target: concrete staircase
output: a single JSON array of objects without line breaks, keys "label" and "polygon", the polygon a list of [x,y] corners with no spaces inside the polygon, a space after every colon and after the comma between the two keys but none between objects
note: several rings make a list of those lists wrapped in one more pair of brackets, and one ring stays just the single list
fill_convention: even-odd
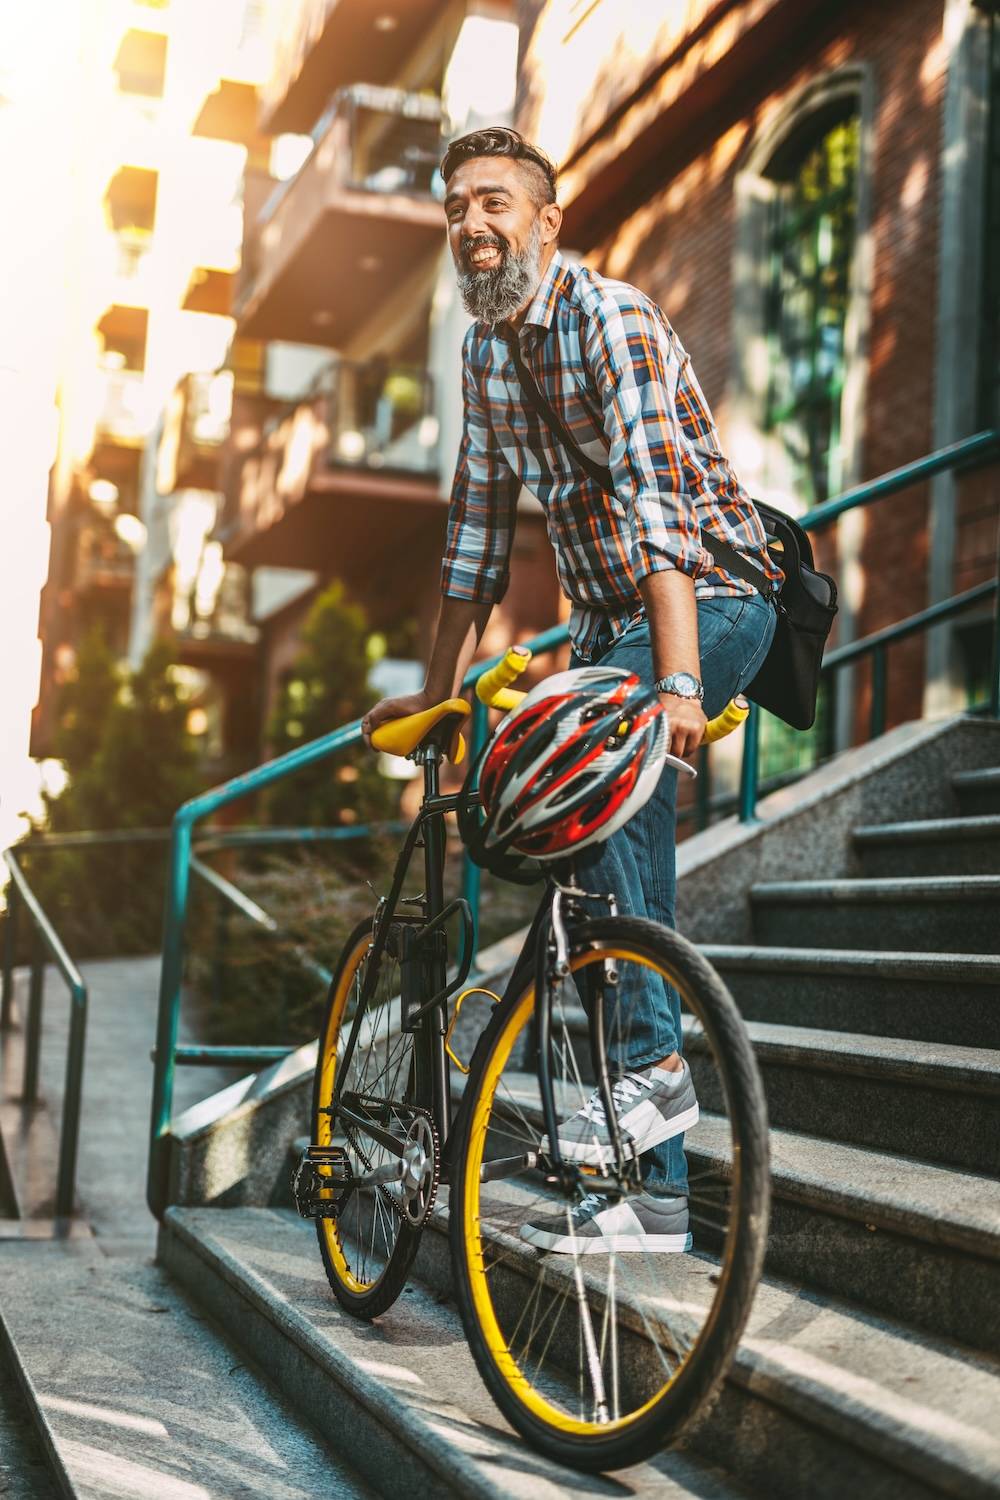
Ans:
[{"label": "concrete staircase", "polygon": [[[721,825],[681,849],[682,922],[725,976],[749,1022],[771,1109],[774,1202],[767,1268],[746,1335],[719,1400],[682,1449],[608,1479],[584,1478],[542,1460],[505,1427],[477,1376],[452,1299],[445,1192],[425,1234],[412,1285],[388,1314],[367,1327],[342,1316],[324,1280],[313,1230],[288,1208],[288,1166],[306,1123],[315,1045],[202,1101],[175,1121],[171,1206],[160,1228],[156,1268],[122,1234],[138,1199],[144,1126],[112,1098],[130,1061],[111,1051],[99,1114],[120,1127],[81,1177],[82,1195],[93,1213],[100,1183],[135,1144],[129,1189],[94,1237],[3,1247],[0,1338],[41,1429],[52,1478],[66,1496],[167,1495],[186,1500],[319,1494],[508,1497],[626,1496],[839,1500],[852,1490],[865,1499],[1000,1497],[1000,854],[1000,727],[962,720],[945,726],[908,726],[769,800],[758,828]],[[519,947],[516,937],[491,952],[497,983]],[[146,1051],[115,1022],[107,1036],[132,1059]],[[59,1288],[59,1338],[53,1337],[52,1288]],[[709,1126],[696,1149],[714,1150]]]},{"label": "concrete staircase", "polygon": [[[749,1023],[766,1084],[772,1121],[774,1204],[767,1270],[745,1340],[721,1398],[684,1449],[608,1482],[606,1493],[639,1495],[837,1497],[1000,1496],[1000,852],[1000,771],[987,767],[955,773],[930,799],[905,798],[935,814],[920,822],[899,819],[899,798],[884,797],[891,822],[854,821],[833,877],[749,882],[747,942],[701,945],[729,982]],[[476,1376],[450,1296],[444,1203],[425,1236],[413,1286],[393,1311],[366,1329],[340,1316],[325,1285],[312,1231],[283,1207],[172,1207],[161,1229],[159,1259],[239,1340],[377,1492],[450,1493],[481,1496],[605,1493],[605,1485],[552,1469],[506,1432]],[[1000,740],[978,738],[978,751],[996,757]]]}]

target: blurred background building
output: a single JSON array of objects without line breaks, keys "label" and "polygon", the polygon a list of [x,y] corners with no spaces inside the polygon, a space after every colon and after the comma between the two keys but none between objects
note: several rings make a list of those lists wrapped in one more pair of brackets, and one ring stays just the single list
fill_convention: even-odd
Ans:
[{"label": "blurred background building", "polygon": [[[316,592],[339,577],[401,660],[420,655],[433,621],[447,498],[461,424],[460,343],[466,326],[444,241],[438,168],[443,139],[484,123],[512,121],[561,163],[566,247],[602,273],[634,282],[662,304],[690,354],[738,473],[753,493],[796,512],[999,421],[1000,23],[990,0],[892,0],[878,8],[841,0],[372,0],[99,0],[85,34],[80,133],[68,131],[74,208],[65,329],[59,363],[59,434],[48,505],[52,549],[40,616],[42,668],[31,750],[49,752],[56,690],[94,622],[135,665],[159,634],[173,639],[206,753],[235,765],[258,759],[269,713]],[[841,522],[828,563],[842,585],[841,643],[995,574],[999,475],[995,466],[941,476]],[[983,694],[991,629],[985,612],[898,647],[893,663],[889,723],[970,702]],[[563,611],[539,505],[523,495],[510,592],[490,632],[489,648],[557,621]],[[862,675],[837,708],[837,736],[846,741],[868,690]]]}]

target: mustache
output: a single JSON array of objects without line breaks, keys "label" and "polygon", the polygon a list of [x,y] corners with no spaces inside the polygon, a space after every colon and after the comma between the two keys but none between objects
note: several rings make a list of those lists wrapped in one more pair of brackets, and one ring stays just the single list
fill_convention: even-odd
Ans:
[{"label": "mustache", "polygon": [[503,236],[493,234],[484,234],[476,236],[463,238],[460,245],[463,261],[471,269],[471,255],[474,250],[486,248],[494,248],[500,250],[505,256],[509,251],[509,245]]}]

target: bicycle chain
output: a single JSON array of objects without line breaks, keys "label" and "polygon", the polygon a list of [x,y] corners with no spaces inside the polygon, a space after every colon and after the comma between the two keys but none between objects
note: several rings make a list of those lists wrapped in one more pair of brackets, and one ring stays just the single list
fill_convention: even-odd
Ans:
[{"label": "bicycle chain", "polygon": [[[407,1109],[415,1117],[422,1117],[430,1127],[433,1145],[433,1178],[426,1208],[420,1220],[422,1225],[434,1207],[440,1182],[440,1145],[438,1133],[431,1112],[418,1106],[407,1105]],[[349,1145],[363,1164],[366,1171],[373,1170],[372,1158],[359,1145],[357,1127],[341,1120],[340,1124]],[[403,1204],[397,1200],[383,1184],[375,1188],[385,1204],[400,1221],[412,1227],[416,1227],[405,1211]]]}]

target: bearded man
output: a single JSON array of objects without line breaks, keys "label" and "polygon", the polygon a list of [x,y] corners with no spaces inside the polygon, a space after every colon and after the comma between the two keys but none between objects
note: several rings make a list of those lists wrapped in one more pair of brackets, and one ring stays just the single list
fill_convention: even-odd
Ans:
[{"label": "bearded man", "polygon": [[[782,580],[766,549],[762,522],[721,450],[713,419],[684,349],[663,312],[637,288],[567,264],[557,250],[562,216],[553,164],[516,131],[498,127],[477,131],[452,143],[442,164],[448,237],[465,306],[474,319],[463,348],[464,429],[451,497],[439,619],[423,692],[379,702],[363,720],[366,737],[382,722],[424,710],[456,694],[494,607],[506,590],[518,494],[526,485],[546,510],[561,586],[571,602],[572,667],[601,663],[633,672],[658,692],[669,717],[672,753],[690,757],[700,745],[707,720],[752,680],[770,645],[776,622],[772,602],[718,565],[702,542],[702,528],[739,551],[776,586]],[[616,1205],[591,1192],[573,1211],[576,1233],[621,1248],[629,1231],[639,1243],[687,1244],[687,1174],[682,1137],[699,1115],[689,1069],[681,1055],[680,1000],[671,989],[647,987],[618,997],[630,1020],[614,1090],[621,1135],[641,1157],[645,1192],[631,1201],[627,1227]],[[676,771],[668,767],[646,806],[606,843],[587,850],[575,868],[588,890],[614,893],[621,911],[674,926]],[[597,1097],[559,1128],[565,1158],[583,1160],[584,1143],[611,1139]],[[578,448],[611,476],[604,486],[526,400],[520,367],[526,369]],[[547,1250],[573,1249],[563,1215],[523,1226],[523,1237]]]}]

